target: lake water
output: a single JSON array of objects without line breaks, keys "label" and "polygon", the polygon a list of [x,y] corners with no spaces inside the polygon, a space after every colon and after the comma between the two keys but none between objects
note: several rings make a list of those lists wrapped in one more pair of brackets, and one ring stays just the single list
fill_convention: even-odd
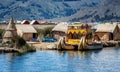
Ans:
[{"label": "lake water", "polygon": [[62,52],[56,51],[39,51],[30,53],[22,54],[22,55],[10,53],[4,54],[0,54],[0,72],[120,72],[120,48],[105,48],[101,50],[91,51],[82,52],[80,51],[60,51]]}]

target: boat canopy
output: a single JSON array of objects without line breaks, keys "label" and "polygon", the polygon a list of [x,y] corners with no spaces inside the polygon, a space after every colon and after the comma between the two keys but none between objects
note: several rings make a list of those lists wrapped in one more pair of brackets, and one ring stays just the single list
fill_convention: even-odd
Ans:
[{"label": "boat canopy", "polygon": [[66,41],[68,44],[77,45],[80,43],[80,40],[82,36],[88,35],[89,31],[89,30],[91,26],[87,24],[83,25],[84,24],[71,24],[73,25],[69,25],[67,31]]},{"label": "boat canopy", "polygon": [[80,33],[81,34],[85,33],[83,34],[87,34],[87,31],[85,30],[68,30],[68,34],[72,33],[73,34],[75,33],[78,34]]}]

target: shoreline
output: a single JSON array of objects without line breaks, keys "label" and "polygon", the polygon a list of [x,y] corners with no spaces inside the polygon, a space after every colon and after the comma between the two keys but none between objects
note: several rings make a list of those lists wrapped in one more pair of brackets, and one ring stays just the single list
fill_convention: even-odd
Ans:
[{"label": "shoreline", "polygon": [[[27,42],[28,45],[35,47],[35,50],[34,51],[39,51],[39,50],[57,50],[57,44],[58,44],[58,41],[57,42]],[[0,47],[0,53],[14,53],[14,52],[18,52],[19,53],[33,52],[33,51],[27,51],[28,50],[16,49],[16,48],[10,48],[10,47]],[[111,42],[109,41],[109,42],[104,42],[105,44],[104,44],[104,48],[106,48],[106,47],[117,47],[117,46],[120,46],[120,41],[113,41]],[[106,43],[107,43],[107,44]]]},{"label": "shoreline", "polygon": [[57,43],[59,42],[27,42],[28,45],[33,46],[37,49],[35,50],[53,50],[57,49]]},{"label": "shoreline", "polygon": [[[37,49],[35,50],[57,50],[57,47],[58,41],[56,42],[29,42],[27,43],[31,46],[33,46]],[[120,41],[109,41],[107,42],[103,42],[103,48],[110,47],[116,47],[120,46]]]}]

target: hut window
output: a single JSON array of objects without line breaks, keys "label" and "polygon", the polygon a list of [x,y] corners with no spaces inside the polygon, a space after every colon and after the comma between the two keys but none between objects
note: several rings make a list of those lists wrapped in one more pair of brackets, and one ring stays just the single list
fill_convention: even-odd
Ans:
[{"label": "hut window", "polygon": [[78,34],[74,32],[73,35],[71,32],[67,35],[68,39],[80,39],[82,35],[81,36],[80,31]]},{"label": "hut window", "polygon": [[80,33],[80,31],[77,36],[78,36],[78,40],[79,39],[82,37]]},{"label": "hut window", "polygon": [[113,33],[110,33],[109,37],[110,35],[110,38],[108,39],[113,40]]},{"label": "hut window", "polygon": [[73,39],[78,39],[78,35],[74,32],[73,37]]},{"label": "hut window", "polygon": [[68,34],[68,39],[72,39],[72,35],[73,36],[71,32]]},{"label": "hut window", "polygon": [[37,38],[37,34],[35,33],[33,33],[33,38]]},{"label": "hut window", "polygon": [[92,33],[89,33],[87,36],[88,39],[92,38]]}]

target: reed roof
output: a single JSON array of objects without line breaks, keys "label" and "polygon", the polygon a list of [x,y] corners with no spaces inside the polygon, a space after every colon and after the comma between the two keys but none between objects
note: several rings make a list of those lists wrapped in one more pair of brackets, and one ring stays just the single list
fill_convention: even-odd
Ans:
[{"label": "reed roof", "polygon": [[13,19],[11,16],[11,18],[8,25],[6,30],[3,36],[3,38],[8,38],[15,37],[13,36],[18,34],[13,34],[14,31],[16,31],[16,27]]},{"label": "reed roof", "polygon": [[118,24],[113,24],[108,23],[104,24],[99,24],[98,28],[97,28],[96,32],[109,32],[113,33],[117,25]]},{"label": "reed roof", "polygon": [[62,22],[58,24],[51,30],[54,31],[59,31],[67,33],[67,29],[68,25],[67,27],[68,23],[66,22]]},{"label": "reed roof", "polygon": [[4,38],[13,38],[14,37],[12,32],[10,31],[6,31],[3,37]]},{"label": "reed roof", "polygon": [[16,25],[17,30],[19,30],[23,33],[37,33],[37,32],[33,26],[31,25]]},{"label": "reed roof", "polygon": [[8,25],[6,30],[16,30],[15,24],[13,18],[11,18]]}]

